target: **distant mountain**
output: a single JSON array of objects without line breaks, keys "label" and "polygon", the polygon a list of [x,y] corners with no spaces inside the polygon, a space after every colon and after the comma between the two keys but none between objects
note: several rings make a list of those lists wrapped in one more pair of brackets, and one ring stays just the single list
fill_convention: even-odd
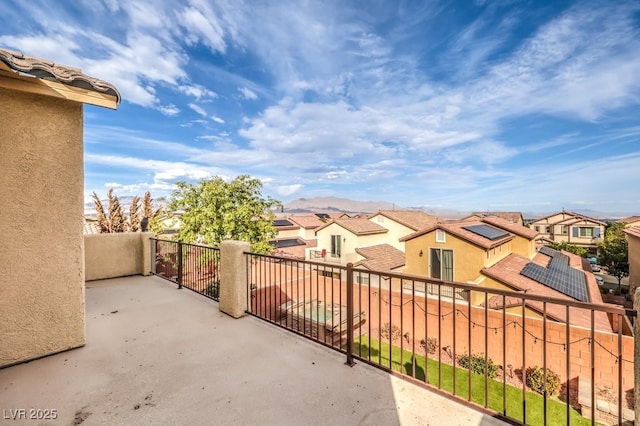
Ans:
[{"label": "distant mountain", "polygon": [[285,214],[326,213],[333,213],[340,212],[353,214],[354,213],[375,213],[381,210],[418,210],[445,219],[456,219],[461,218],[469,214],[469,212],[460,211],[448,209],[439,209],[419,207],[411,207],[401,206],[391,202],[385,201],[358,201],[344,198],[334,197],[316,197],[308,199],[304,198],[295,200],[285,204]]},{"label": "distant mountain", "polygon": [[308,199],[304,198],[298,199],[285,204],[285,213],[308,213],[312,212],[323,213],[334,213],[338,212],[351,213],[374,213],[380,210],[391,210],[395,207],[397,210],[399,207],[390,202],[380,201],[359,201],[335,197],[318,197]]}]

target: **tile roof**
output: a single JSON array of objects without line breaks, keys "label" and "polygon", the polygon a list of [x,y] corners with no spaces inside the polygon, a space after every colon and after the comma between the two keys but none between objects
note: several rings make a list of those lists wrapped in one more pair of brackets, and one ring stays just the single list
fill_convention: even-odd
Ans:
[{"label": "tile roof", "polygon": [[[553,298],[574,301],[574,299],[564,294],[524,276],[519,272],[531,261],[525,257],[513,253],[490,267],[482,269],[482,274],[494,279],[518,291]],[[580,308],[571,307],[569,315],[571,324],[590,328],[591,314],[589,310]],[[586,273],[587,289],[592,303],[603,305],[602,298],[592,273]],[[546,303],[547,316],[556,320],[566,322],[566,307],[552,303]],[[606,313],[600,312],[595,312],[595,329],[612,332],[611,324]],[[545,310],[543,302],[529,300],[524,303],[529,307],[541,313]],[[502,307],[502,297],[498,296],[488,300],[488,306],[497,309]],[[539,252],[534,259],[534,263],[541,264],[547,264],[551,258]],[[513,306],[514,299],[505,300],[505,307]],[[514,298],[517,306],[522,304],[521,299]]]},{"label": "tile roof", "polygon": [[494,226],[505,230],[530,240],[535,238],[539,233],[529,228],[510,221],[500,217],[493,216],[482,217],[481,221]]},{"label": "tile roof", "polygon": [[439,221],[438,217],[426,213],[418,210],[382,210],[371,216],[373,217],[379,214],[397,222],[415,231],[427,228],[432,226]]},{"label": "tile roof", "polygon": [[470,216],[476,216],[480,218],[489,217],[489,216],[498,217],[508,221],[512,223],[522,223],[522,212],[507,212],[489,211],[486,212],[472,212]]},{"label": "tile roof", "polygon": [[441,222],[431,227],[400,238],[400,241],[407,241],[431,232],[437,229],[441,229],[482,248],[487,249],[493,248],[513,239],[515,237],[510,234],[504,237],[494,240],[487,238],[465,229],[464,227],[479,225],[491,226],[479,221],[456,221],[454,222]]},{"label": "tile roof", "polygon": [[279,256],[299,260],[305,260],[305,248],[313,248],[317,246],[317,240],[305,240],[298,238],[306,244],[294,246],[278,248],[274,249],[272,254],[275,256]]},{"label": "tile roof", "polygon": [[100,228],[97,222],[98,221],[89,221],[85,220],[83,227],[83,234],[85,235],[100,234],[101,232]]},{"label": "tile roof", "polygon": [[628,223],[639,222],[640,220],[640,216],[631,216],[629,217],[617,220],[616,222],[625,223],[625,224]]},{"label": "tile roof", "polygon": [[567,211],[560,211],[534,220],[529,223],[534,224],[539,221],[544,220],[556,215],[561,214],[567,215],[571,217],[560,220],[561,221],[550,223],[548,224],[558,224],[565,221],[570,220],[586,220],[601,224],[606,226],[606,223],[590,217],[573,212]]},{"label": "tile roof", "polygon": [[627,228],[623,231],[628,235],[629,235],[640,238],[640,227],[638,226],[634,226],[634,227]]},{"label": "tile roof", "polygon": [[316,230],[316,234],[320,230],[334,223],[356,235],[364,235],[385,233],[389,230],[365,218],[345,218],[343,219],[334,219]]},{"label": "tile roof", "polygon": [[116,87],[105,81],[85,75],[80,69],[63,65],[57,64],[49,60],[26,55],[20,52],[7,49],[0,48],[0,62],[2,62],[12,70],[33,76],[39,78],[58,82],[67,85],[102,93],[115,97],[118,104],[121,100],[121,96]]},{"label": "tile roof", "polygon": [[316,215],[312,214],[308,214],[310,215],[292,216],[287,217],[288,220],[293,222],[306,229],[314,229],[324,225],[325,223],[319,219]]},{"label": "tile roof", "polygon": [[365,258],[365,259],[355,263],[355,266],[362,266],[370,270],[384,272],[389,272],[394,269],[405,265],[405,254],[400,250],[388,244],[380,244],[380,245],[358,248],[354,251]]}]

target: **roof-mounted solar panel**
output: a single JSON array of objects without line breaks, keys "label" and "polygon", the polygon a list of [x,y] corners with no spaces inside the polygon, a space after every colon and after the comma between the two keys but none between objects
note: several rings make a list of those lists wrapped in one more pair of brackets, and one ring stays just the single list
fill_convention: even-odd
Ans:
[{"label": "roof-mounted solar panel", "polygon": [[469,225],[462,228],[466,230],[474,233],[490,240],[497,240],[506,237],[510,235],[509,233],[501,229],[495,228],[491,226],[487,225]]}]

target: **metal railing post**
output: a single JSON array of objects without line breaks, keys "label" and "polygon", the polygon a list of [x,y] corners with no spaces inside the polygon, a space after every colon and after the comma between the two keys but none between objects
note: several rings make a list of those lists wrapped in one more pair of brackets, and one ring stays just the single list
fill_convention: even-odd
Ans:
[{"label": "metal railing post", "polygon": [[346,364],[352,367],[356,364],[353,360],[353,356],[354,320],[353,305],[354,301],[353,292],[353,264],[348,262],[346,271],[347,275],[347,293],[346,297],[347,309],[347,346],[346,350],[347,354],[347,359]]},{"label": "metal railing post", "polygon": [[183,265],[183,255],[182,257],[183,250],[183,246],[181,242],[178,242],[178,253],[177,255],[178,265],[177,277],[178,289],[182,289],[182,285]]}]

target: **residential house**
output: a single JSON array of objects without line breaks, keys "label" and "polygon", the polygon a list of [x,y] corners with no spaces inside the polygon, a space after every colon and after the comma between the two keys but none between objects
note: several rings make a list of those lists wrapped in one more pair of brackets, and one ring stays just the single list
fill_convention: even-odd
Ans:
[{"label": "residential house", "polygon": [[[4,269],[0,283],[0,367],[21,362],[85,345],[85,275],[84,250],[83,103],[115,109],[120,101],[120,95],[113,85],[86,75],[78,69],[56,64],[51,61],[0,48],[0,92],[2,121],[0,166],[3,181],[0,187],[0,199],[5,200],[0,217],[0,231],[4,237],[0,245],[0,263],[11,266]],[[51,212],[56,212],[54,221],[51,217]]]},{"label": "residential house", "polygon": [[[315,240],[316,238],[315,231],[326,224],[314,214],[310,214],[308,215],[294,215],[287,217],[287,220],[293,224],[298,226],[298,232],[297,236],[305,240]],[[278,236],[280,237],[280,233]]]},{"label": "residential house", "polygon": [[[405,262],[405,254],[400,250],[386,243],[373,246],[356,248],[356,252],[361,259],[353,265],[361,269],[363,268],[375,272],[401,273],[403,271]],[[354,278],[356,284],[369,285],[375,287],[380,286],[384,288],[388,288],[390,279],[389,277],[385,277],[378,274],[367,274],[358,272]],[[380,283],[380,277],[382,277],[383,284]]]},{"label": "residential house", "polygon": [[629,293],[633,295],[635,290],[640,284],[640,226],[635,226],[633,227],[627,228],[623,231],[627,234],[628,248],[629,274]]},{"label": "residential house", "polygon": [[430,227],[406,236],[400,239],[405,243],[405,273],[448,281],[453,281],[478,284],[481,277],[480,270],[493,264],[507,256],[513,252],[512,242],[515,238],[513,234],[505,230],[480,221],[458,221],[438,223]]},{"label": "residential house", "polygon": [[620,219],[616,221],[624,224],[625,228],[636,227],[640,227],[640,216],[631,216],[626,218]]},{"label": "residential house", "polygon": [[317,243],[315,233],[315,229],[325,224],[323,223],[316,214],[311,215],[291,216],[284,218],[274,219],[273,224],[277,232],[277,237],[270,242],[274,247],[274,255],[304,260],[307,249],[312,249],[316,247]]},{"label": "residential house", "polygon": [[355,250],[358,248],[381,244],[386,242],[386,236],[388,229],[368,219],[360,218],[346,218],[342,219],[334,219],[317,229],[315,233],[317,238],[317,249],[313,250],[308,250],[307,259],[315,260],[319,259],[344,265],[358,261],[359,257]]},{"label": "residential house", "polygon": [[497,217],[505,220],[522,226],[524,225],[524,220],[521,212],[510,212],[489,211],[485,212],[473,212],[468,216],[461,220],[480,220],[486,217]]},{"label": "residential house", "polygon": [[597,245],[604,236],[605,222],[575,213],[563,210],[563,211],[534,220],[527,225],[540,234],[538,238],[544,243],[553,242],[557,243],[562,242],[566,242],[587,249],[588,253],[592,255],[597,255]]},{"label": "residential house", "polygon": [[384,211],[379,211],[369,217],[369,220],[387,229],[386,239],[386,243],[391,245],[399,250],[404,251],[404,242],[400,241],[401,238],[407,235],[432,226],[439,221],[439,218],[417,210],[388,210]]}]

